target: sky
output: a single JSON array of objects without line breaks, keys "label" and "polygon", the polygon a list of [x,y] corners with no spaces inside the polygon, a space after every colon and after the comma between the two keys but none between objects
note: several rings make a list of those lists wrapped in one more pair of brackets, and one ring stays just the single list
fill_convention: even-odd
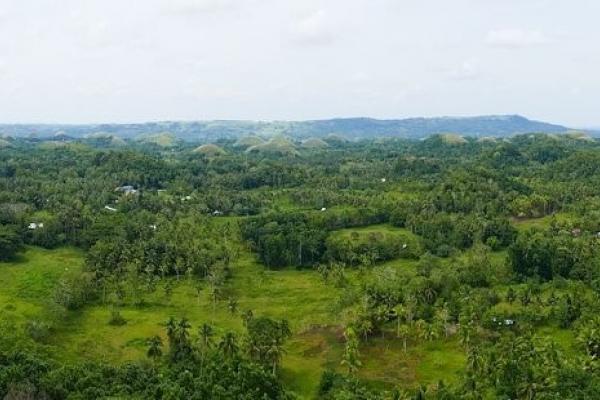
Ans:
[{"label": "sky", "polygon": [[295,120],[356,117],[391,118],[514,114],[575,127],[600,127],[600,0],[147,0],[0,0],[0,123],[81,123],[224,119],[270,120]]}]

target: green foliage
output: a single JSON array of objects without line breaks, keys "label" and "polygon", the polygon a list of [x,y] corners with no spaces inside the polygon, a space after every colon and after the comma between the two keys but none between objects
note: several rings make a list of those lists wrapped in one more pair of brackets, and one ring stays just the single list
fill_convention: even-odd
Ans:
[{"label": "green foliage", "polygon": [[[416,398],[593,398],[598,389],[596,312],[600,303],[600,255],[598,251],[600,180],[596,172],[599,144],[578,137],[518,136],[506,141],[437,136],[424,140],[343,141],[332,137],[298,146],[299,141],[277,138],[248,152],[232,139],[219,140],[207,157],[192,153],[197,144],[168,141],[115,143],[109,136],[96,137],[40,147],[18,138],[0,153],[0,256],[11,260],[0,264],[0,397],[59,398],[287,398],[285,387],[306,398],[345,399]],[[156,332],[170,316],[164,332]]]},{"label": "green foliage", "polygon": [[21,250],[23,242],[21,237],[16,231],[13,227],[6,225],[0,225],[0,260],[8,260],[14,257],[17,252]]},{"label": "green foliage", "polygon": [[351,230],[343,232],[336,232],[330,235],[326,241],[326,251],[325,258],[351,265],[358,265],[358,264],[370,266],[377,262],[398,258],[417,259],[422,253],[422,247],[418,238],[408,232],[383,229],[378,229],[373,226],[365,230]]},{"label": "green foliage", "polygon": [[112,310],[111,312],[111,316],[108,322],[109,325],[117,326],[121,326],[126,324],[127,322],[126,320],[118,310]]}]

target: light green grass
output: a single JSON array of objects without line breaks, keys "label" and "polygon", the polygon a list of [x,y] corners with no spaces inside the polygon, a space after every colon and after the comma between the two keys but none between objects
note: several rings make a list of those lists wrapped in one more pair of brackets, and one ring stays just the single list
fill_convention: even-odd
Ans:
[{"label": "light green grass", "polygon": [[544,230],[549,228],[552,221],[554,219],[559,222],[564,222],[568,221],[573,220],[573,216],[567,213],[557,213],[553,215],[548,215],[543,217],[537,218],[512,218],[511,221],[515,228],[520,231],[524,231],[533,228],[543,229]]},{"label": "light green grass", "polygon": [[27,248],[26,252],[19,254],[15,261],[0,263],[0,308],[9,304],[31,307],[40,307],[48,302],[52,295],[54,287],[62,276],[70,274],[76,274],[80,272],[83,264],[83,256],[81,251],[71,248],[63,248],[55,250],[46,250],[38,248]]},{"label": "light green grass", "polygon": [[[286,346],[286,354],[282,360],[281,374],[286,386],[305,399],[314,398],[321,375],[327,368],[342,371],[340,364],[344,346],[343,332],[344,316],[331,312],[341,290],[325,284],[318,273],[312,270],[285,269],[276,271],[265,270],[250,252],[243,251],[233,266],[233,279],[228,282],[223,300],[213,304],[207,286],[202,290],[198,299],[193,281],[183,279],[176,284],[171,299],[167,300],[161,285],[156,292],[146,296],[146,306],[140,307],[129,305],[118,308],[128,324],[121,326],[108,325],[112,305],[99,303],[67,314],[65,318],[55,322],[53,333],[49,340],[49,351],[56,358],[63,361],[93,359],[116,363],[144,358],[147,338],[157,334],[164,336],[164,324],[170,316],[188,318],[192,325],[193,335],[200,324],[206,322],[215,325],[217,336],[230,329],[242,335],[243,327],[239,313],[250,308],[254,314],[290,320],[293,335]],[[78,250],[66,248],[49,251],[37,248],[28,248],[18,261],[0,264],[0,309],[9,306],[11,318],[18,318],[19,324],[43,314],[51,300],[54,287],[63,275],[81,271],[84,255]],[[420,379],[433,382],[439,378],[450,380],[462,365],[462,359],[451,342],[434,344],[410,345],[408,354],[404,354],[398,341],[389,332],[387,340],[373,339],[361,346],[363,364],[359,376],[374,385],[385,387],[396,385],[411,387]],[[386,267],[412,269],[414,262],[401,260],[385,263]],[[239,311],[233,315],[226,309],[228,296],[237,298]]]},{"label": "light green grass", "polygon": [[343,229],[335,231],[333,234],[340,236],[349,238],[354,231],[360,235],[367,235],[370,233],[395,234],[403,234],[408,235],[412,237],[417,238],[418,237],[408,230],[403,228],[399,228],[388,224],[376,224],[362,227],[350,228]]}]

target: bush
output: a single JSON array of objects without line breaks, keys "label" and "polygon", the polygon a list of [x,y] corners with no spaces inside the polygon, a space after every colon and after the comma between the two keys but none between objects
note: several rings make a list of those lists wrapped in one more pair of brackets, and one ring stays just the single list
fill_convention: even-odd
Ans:
[{"label": "bush", "polygon": [[17,252],[21,249],[23,244],[21,236],[17,233],[16,229],[11,226],[7,225],[0,225],[0,260],[4,260],[4,261],[12,259]]},{"label": "bush", "polygon": [[409,234],[402,232],[358,232],[354,231],[347,235],[336,233],[330,235],[326,242],[326,257],[331,261],[341,262],[350,265],[367,264],[371,264],[375,262],[389,260],[396,258],[417,259],[423,252],[420,242]]},{"label": "bush", "polygon": [[80,308],[97,295],[96,289],[90,276],[85,275],[67,278],[60,281],[54,292],[54,301],[61,306],[68,310],[75,310]]},{"label": "bush", "polygon": [[25,331],[30,338],[37,342],[44,342],[49,336],[51,332],[51,328],[50,324],[42,321],[36,320],[30,320],[25,323]]},{"label": "bush", "polygon": [[127,322],[125,319],[118,310],[112,310],[111,313],[111,317],[108,323],[113,326],[121,326],[126,324]]}]

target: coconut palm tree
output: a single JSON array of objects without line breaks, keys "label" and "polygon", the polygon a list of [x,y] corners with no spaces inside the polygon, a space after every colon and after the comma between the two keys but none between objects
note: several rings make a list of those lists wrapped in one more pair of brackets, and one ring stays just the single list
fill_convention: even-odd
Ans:
[{"label": "coconut palm tree", "polygon": [[346,367],[349,375],[353,376],[361,365],[359,349],[359,343],[355,331],[349,326],[344,333],[346,344],[342,360],[340,364]]},{"label": "coconut palm tree", "polygon": [[203,346],[204,349],[209,349],[212,345],[212,338],[214,335],[214,331],[211,325],[207,324],[208,323],[204,323],[199,327],[198,332],[202,347]]},{"label": "coconut palm tree", "polygon": [[276,373],[278,364],[285,351],[282,346],[277,340],[273,340],[271,344],[268,348],[266,353],[267,357],[272,363],[272,373],[275,377]]},{"label": "coconut palm tree", "polygon": [[148,345],[147,356],[153,360],[155,361],[162,356],[162,350],[161,348],[163,344],[161,337],[157,335],[155,335],[147,340]]},{"label": "coconut palm tree", "polygon": [[237,343],[236,335],[232,332],[227,332],[222,338],[218,346],[220,351],[228,358],[233,358],[237,353],[239,349]]},{"label": "coconut palm tree", "polygon": [[410,335],[410,328],[407,324],[403,324],[399,327],[398,332],[398,337],[402,338],[403,344],[403,348],[405,354],[407,351],[407,341]]},{"label": "coconut palm tree", "polygon": [[449,312],[445,303],[444,306],[436,312],[435,317],[436,322],[441,326],[445,336],[447,338],[449,333],[448,330],[448,322],[450,318]]},{"label": "coconut palm tree", "polygon": [[400,328],[402,321],[405,317],[406,313],[406,309],[403,304],[399,304],[394,307],[395,314],[396,312],[397,332],[397,338],[400,338]]},{"label": "coconut palm tree", "polygon": [[252,310],[249,309],[243,312],[242,312],[241,316],[244,326],[246,326],[247,327],[249,323],[252,319],[253,318],[253,314]]},{"label": "coconut palm tree", "polygon": [[174,317],[170,317],[166,324],[167,336],[168,337],[170,342],[173,342],[176,335],[177,328],[177,324],[175,319]]},{"label": "coconut palm tree", "polygon": [[238,304],[236,299],[234,298],[229,298],[228,303],[228,309],[229,311],[232,315],[236,313]]}]

